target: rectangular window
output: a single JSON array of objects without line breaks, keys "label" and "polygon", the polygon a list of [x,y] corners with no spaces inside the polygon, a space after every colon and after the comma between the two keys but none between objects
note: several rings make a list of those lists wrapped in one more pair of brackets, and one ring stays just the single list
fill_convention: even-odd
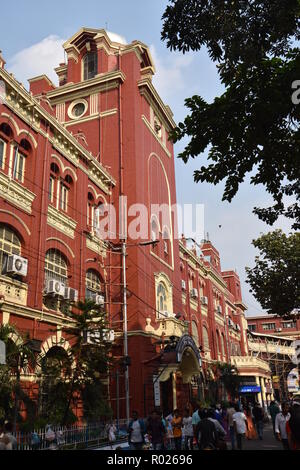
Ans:
[{"label": "rectangular window", "polygon": [[25,161],[25,156],[19,152],[17,147],[14,148],[13,163],[13,167],[12,178],[15,180],[22,182],[24,181]]},{"label": "rectangular window", "polygon": [[49,201],[53,203],[54,195],[54,181],[55,181],[53,177],[50,177],[49,182]]},{"label": "rectangular window", "polygon": [[263,331],[264,330],[274,330],[276,326],[275,323],[264,323],[266,324],[262,324]]},{"label": "rectangular window", "polygon": [[248,327],[249,331],[255,331],[256,329],[256,325],[254,324],[249,324]]},{"label": "rectangular window", "polygon": [[287,322],[282,322],[282,327],[286,329],[291,328],[296,328],[296,322],[294,321],[291,321]]},{"label": "rectangular window", "polygon": [[85,55],[85,56],[83,60],[84,64],[84,80],[87,80],[92,78],[96,76],[97,74],[97,52],[90,52]]},{"label": "rectangular window", "polygon": [[0,139],[0,168],[2,169],[4,168],[5,152],[5,143],[4,141]]},{"label": "rectangular window", "polygon": [[65,185],[61,183],[60,186],[60,209],[66,212],[67,212],[68,200],[68,189]]}]

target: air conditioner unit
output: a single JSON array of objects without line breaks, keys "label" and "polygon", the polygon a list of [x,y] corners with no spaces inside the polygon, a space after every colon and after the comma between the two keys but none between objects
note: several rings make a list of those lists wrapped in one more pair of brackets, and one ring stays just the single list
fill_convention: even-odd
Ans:
[{"label": "air conditioner unit", "polygon": [[192,298],[198,298],[198,292],[196,288],[192,288],[190,294]]},{"label": "air conditioner unit", "polygon": [[71,301],[72,302],[77,302],[78,298],[78,291],[72,288],[68,287],[65,288],[65,293],[64,298]]},{"label": "air conditioner unit", "polygon": [[181,282],[181,284],[182,290],[186,290],[186,283],[183,279]]},{"label": "air conditioner unit", "polygon": [[277,332],[281,332],[282,330],[282,328],[276,328],[275,331]]},{"label": "air conditioner unit", "polygon": [[88,332],[87,330],[86,339],[88,344],[97,344],[99,340],[100,342],[101,337],[100,332],[99,330],[89,330]]},{"label": "air conditioner unit", "polygon": [[114,342],[115,337],[115,333],[114,330],[104,329],[103,332],[103,340],[107,342]]},{"label": "air conditioner unit", "polygon": [[46,289],[45,290],[46,294],[52,294],[55,296],[59,296],[64,297],[65,295],[65,284],[59,281],[54,279],[51,279],[47,281]]},{"label": "air conditioner unit", "polygon": [[201,303],[204,305],[208,305],[208,298],[206,296],[202,296],[204,297],[201,297]]},{"label": "air conditioner unit", "polygon": [[222,313],[222,308],[219,304],[217,307],[217,311],[218,313]]},{"label": "air conditioner unit", "polygon": [[104,296],[100,294],[93,294],[92,296],[92,300],[94,301],[96,305],[103,306],[104,306]]},{"label": "air conditioner unit", "polygon": [[17,274],[22,276],[26,276],[27,274],[28,264],[28,260],[20,256],[13,254],[15,255],[12,255],[8,256],[6,272],[10,274]]}]

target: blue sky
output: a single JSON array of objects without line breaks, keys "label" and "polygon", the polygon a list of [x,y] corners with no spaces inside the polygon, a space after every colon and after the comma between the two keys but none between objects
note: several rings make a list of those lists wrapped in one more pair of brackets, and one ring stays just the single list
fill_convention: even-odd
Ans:
[{"label": "blue sky", "polygon": [[[142,41],[150,47],[156,66],[157,73],[153,81],[165,103],[170,105],[174,113],[174,117],[177,122],[185,118],[184,99],[197,93],[210,100],[222,92],[215,66],[208,57],[205,51],[183,55],[178,53],[171,53],[160,39],[162,24],[161,18],[168,2],[164,0],[109,0],[62,1],[54,0],[47,4],[36,0],[28,0],[24,2],[14,2],[12,8],[1,9],[0,47],[7,62],[6,68],[15,74],[16,78],[26,84],[27,79],[40,73],[46,73],[54,80],[52,69],[63,60],[62,42],[70,37],[82,26],[107,29],[125,38],[127,42],[137,39]],[[232,204],[221,202],[223,185],[197,184],[193,182],[193,172],[203,162],[202,157],[191,161],[186,165],[176,158],[177,199],[179,203],[203,203],[205,207],[205,230],[221,254],[222,269],[236,269],[241,278],[244,300],[248,307],[248,314],[256,315],[263,311],[260,306],[249,292],[249,287],[245,282],[245,266],[253,266],[255,251],[251,244],[252,239],[257,238],[261,232],[266,232],[274,228],[282,228],[289,232],[290,226],[285,220],[281,220],[272,228],[261,222],[251,213],[254,206],[266,206],[271,202],[263,188],[253,187],[246,180]],[[185,141],[175,145],[175,156],[183,149]]]}]

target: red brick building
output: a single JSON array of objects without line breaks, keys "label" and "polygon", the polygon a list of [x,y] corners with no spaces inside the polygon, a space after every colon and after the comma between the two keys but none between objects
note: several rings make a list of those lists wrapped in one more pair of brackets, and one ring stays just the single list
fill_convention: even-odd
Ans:
[{"label": "red brick building", "polygon": [[300,338],[300,319],[298,315],[294,317],[288,318],[284,318],[279,316],[273,315],[263,315],[259,316],[247,316],[248,327],[251,332],[276,335],[277,336],[292,337],[296,339]]},{"label": "red brick building", "polygon": [[[141,226],[138,239],[128,237],[126,258],[128,337],[130,409],[137,408],[143,415],[155,404],[171,408],[185,405],[197,389],[197,393],[205,388],[205,370],[215,361],[231,362],[235,357],[248,356],[246,326],[239,277],[234,271],[221,272],[220,255],[209,241],[204,242],[200,251],[176,237],[176,215],[172,214],[171,206],[176,203],[176,194],[173,145],[168,140],[168,134],[175,125],[170,108],[163,103],[151,81],[155,68],[148,47],[138,40],[126,45],[112,42],[105,31],[83,28],[64,44],[68,62],[59,65],[56,70],[59,80],[58,88],[44,75],[30,79],[30,93],[6,71],[4,60],[0,59],[0,79],[5,85],[5,100],[0,101],[0,263],[2,269],[0,279],[0,321],[15,324],[20,332],[29,332],[31,338],[42,340],[41,355],[45,355],[54,346],[69,348],[68,339],[60,329],[66,322],[66,309],[73,308],[73,301],[89,297],[104,303],[111,328],[115,331],[114,355],[123,356],[124,307],[121,256],[115,247],[123,240],[121,224],[109,227],[109,241],[99,238],[100,210],[108,204],[115,208],[118,222],[120,216],[119,201],[121,196],[127,196],[128,226],[135,223],[137,213],[134,204],[141,204],[148,209],[147,228]],[[109,380],[109,391],[112,405],[115,409],[116,385],[113,374]],[[124,380],[121,376],[120,387],[121,414],[125,415]],[[167,216],[151,211],[155,204],[165,204]],[[24,384],[35,381],[35,373],[23,377]],[[149,240],[160,241],[153,245],[140,245]],[[57,326],[56,334],[49,331]]]}]

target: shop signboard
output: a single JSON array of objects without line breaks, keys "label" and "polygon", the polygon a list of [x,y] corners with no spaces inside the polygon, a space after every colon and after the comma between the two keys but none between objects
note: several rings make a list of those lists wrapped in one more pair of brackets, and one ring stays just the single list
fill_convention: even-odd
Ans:
[{"label": "shop signboard", "polygon": [[254,386],[247,385],[245,386],[241,386],[239,390],[239,393],[260,393],[261,391],[261,387],[256,385]]}]

